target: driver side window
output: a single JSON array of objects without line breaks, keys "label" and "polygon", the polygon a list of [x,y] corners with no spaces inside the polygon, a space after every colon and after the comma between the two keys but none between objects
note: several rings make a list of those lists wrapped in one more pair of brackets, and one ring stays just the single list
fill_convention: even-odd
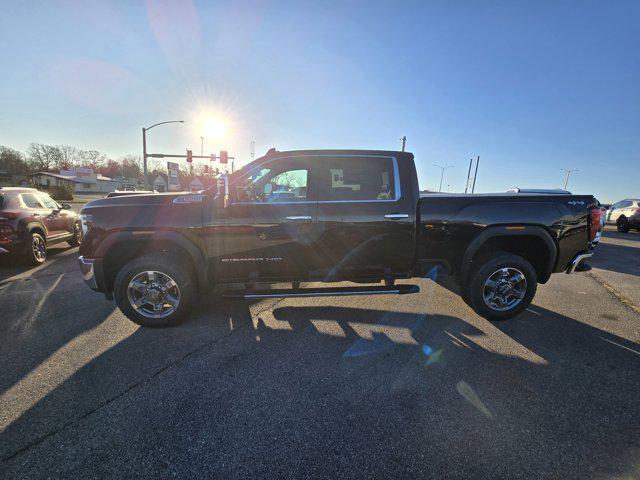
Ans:
[{"label": "driver side window", "polygon": [[295,170],[288,170],[277,174],[269,179],[265,182],[260,182],[262,186],[258,192],[255,192],[255,197],[254,202],[261,203],[294,202],[303,201],[307,200],[307,169],[297,169]]},{"label": "driver side window", "polygon": [[46,208],[51,209],[55,209],[53,210],[59,209],[59,206],[56,201],[53,200],[49,195],[43,194],[42,193],[38,195],[41,201],[45,206]]},{"label": "driver side window", "polygon": [[307,195],[308,171],[306,168],[292,167],[288,169],[275,169],[263,168],[246,177],[240,184],[236,186],[233,196],[233,203],[275,203],[307,201]]}]

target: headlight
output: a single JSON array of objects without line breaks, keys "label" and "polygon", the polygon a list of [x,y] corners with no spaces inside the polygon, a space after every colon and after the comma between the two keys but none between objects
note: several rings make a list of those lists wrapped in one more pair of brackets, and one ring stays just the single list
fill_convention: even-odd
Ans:
[{"label": "headlight", "polygon": [[86,235],[93,222],[93,216],[90,214],[81,214],[80,216],[82,231],[83,235]]}]

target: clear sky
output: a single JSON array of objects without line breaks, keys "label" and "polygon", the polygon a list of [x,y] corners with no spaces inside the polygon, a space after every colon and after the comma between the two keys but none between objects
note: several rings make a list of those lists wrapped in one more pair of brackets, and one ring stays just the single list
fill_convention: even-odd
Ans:
[{"label": "clear sky", "polygon": [[24,150],[31,141],[99,150],[113,157],[141,152],[141,127],[164,120],[185,119],[190,123],[157,127],[149,133],[149,150],[182,154],[185,148],[201,149],[197,117],[203,110],[226,119],[228,131],[221,139],[205,139],[205,151],[227,149],[244,164],[249,160],[250,141],[255,139],[257,156],[274,146],[279,149],[334,148],[399,149],[401,135],[407,135],[407,148],[416,155],[421,188],[438,188],[439,171],[433,164],[455,165],[446,171],[444,185],[455,191],[463,190],[470,156],[481,155],[476,191],[503,191],[511,186],[557,188],[563,186],[562,168],[579,168],[568,184],[573,192],[594,193],[606,203],[640,193],[640,1],[418,1],[414,2],[246,1],[113,1],[17,2],[3,0],[0,21],[0,144]]}]

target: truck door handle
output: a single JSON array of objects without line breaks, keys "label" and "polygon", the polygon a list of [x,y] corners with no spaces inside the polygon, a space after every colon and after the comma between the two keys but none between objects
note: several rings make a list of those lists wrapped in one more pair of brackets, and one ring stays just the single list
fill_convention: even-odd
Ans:
[{"label": "truck door handle", "polygon": [[393,214],[386,214],[385,213],[384,218],[392,220],[400,219],[409,218],[409,214],[395,213]]},{"label": "truck door handle", "polygon": [[313,218],[311,216],[307,216],[302,215],[298,216],[287,216],[286,219],[292,221],[309,221]]}]

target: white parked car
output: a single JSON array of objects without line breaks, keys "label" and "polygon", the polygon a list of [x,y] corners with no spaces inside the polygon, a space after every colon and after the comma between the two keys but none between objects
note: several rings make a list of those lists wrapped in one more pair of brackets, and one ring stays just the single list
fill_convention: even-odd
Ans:
[{"label": "white parked car", "polygon": [[618,231],[626,233],[632,228],[640,229],[640,199],[625,199],[611,205],[606,215],[606,224],[615,224]]}]

